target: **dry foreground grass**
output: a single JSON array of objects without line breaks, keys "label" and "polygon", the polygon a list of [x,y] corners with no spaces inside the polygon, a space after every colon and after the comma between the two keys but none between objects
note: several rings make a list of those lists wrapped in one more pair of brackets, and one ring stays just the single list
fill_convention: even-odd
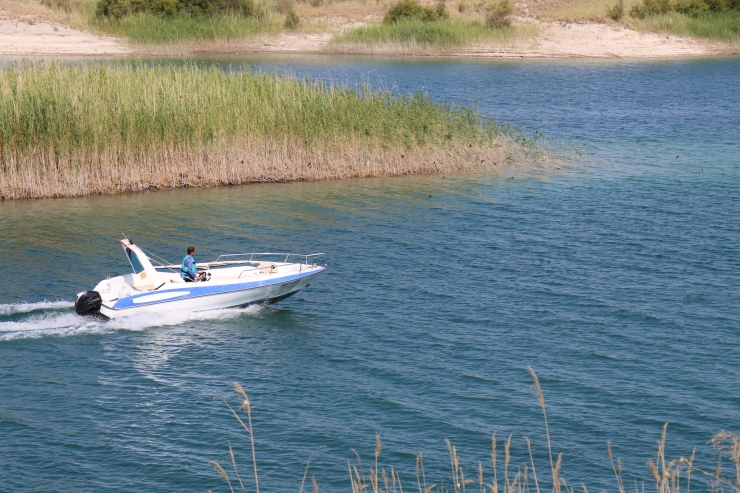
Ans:
[{"label": "dry foreground grass", "polygon": [[[406,490],[422,493],[466,493],[467,488],[482,493],[526,493],[550,491],[554,493],[573,493],[577,490],[589,493],[586,483],[566,479],[562,473],[563,455],[554,453],[549,430],[544,396],[536,373],[532,368],[528,368],[533,380],[539,403],[543,414],[549,464],[539,464],[538,475],[529,438],[523,435],[521,445],[526,444],[529,461],[522,463],[512,463],[511,451],[513,434],[504,441],[502,455],[496,435],[492,437],[490,458],[480,462],[476,468],[466,474],[457,449],[449,440],[445,440],[449,456],[450,477],[446,484],[428,484],[422,451],[417,454],[412,474],[404,471]],[[657,493],[690,493],[692,488],[715,493],[740,493],[740,436],[722,430],[709,441],[719,457],[713,468],[704,468],[696,464],[696,447],[689,456],[671,460],[666,457],[667,423],[663,428],[655,459],[647,459],[644,479],[625,482],[621,460],[614,458],[609,441],[605,445],[605,463],[614,473],[614,489],[620,493],[625,493],[634,487],[636,493],[653,490]],[[377,434],[373,460],[363,466],[361,456],[351,449],[358,461],[347,461],[347,471],[351,493],[403,493],[402,468],[379,466],[383,443]],[[232,493],[236,490],[246,491],[245,482],[259,493],[258,463],[255,448],[251,405],[247,394],[240,384],[233,383],[241,401],[236,411],[227,403],[228,408],[247,433],[250,441],[252,461],[243,480],[231,444],[227,445],[230,463],[225,468],[217,461],[208,462],[223,479]],[[308,459],[298,493],[303,493],[313,455],[324,447],[319,447]],[[313,474],[311,478],[314,493],[319,493],[319,486]]]},{"label": "dry foreground grass", "polygon": [[[270,8],[261,22],[223,18],[204,23],[160,21],[142,18],[133,18],[118,24],[102,23],[94,17],[95,0],[69,0],[71,9],[49,8],[37,0],[0,0],[0,54],[15,55],[49,54],[114,55],[136,54],[157,55],[187,55],[198,53],[292,52],[301,53],[343,53],[406,56],[447,56],[533,58],[629,58],[716,55],[740,53],[740,44],[692,37],[693,29],[679,27],[679,20],[665,17],[636,20],[626,17],[619,22],[610,20],[605,13],[615,2],[608,0],[520,0],[514,4],[513,26],[505,29],[487,29],[482,21],[486,6],[494,0],[448,0],[446,6],[451,18],[436,28],[449,31],[449,43],[425,43],[423,35],[404,33],[399,37],[391,33],[391,39],[358,42],[348,35],[360,28],[379,25],[392,0],[309,1],[294,4],[301,23],[294,29],[284,28],[282,17]],[[638,0],[626,0],[626,12]],[[434,0],[422,0],[426,5],[434,5]]]},{"label": "dry foreground grass", "polygon": [[77,66],[48,63],[12,65],[0,69],[0,199],[20,199],[77,196],[167,188],[220,186],[250,183],[485,171],[502,172],[513,167],[553,167],[579,161],[569,150],[552,148],[542,137],[533,141],[482,119],[480,114],[468,108],[452,108],[432,102],[426,95],[400,96],[365,86],[350,88],[270,74],[232,73],[191,67],[108,64]]}]

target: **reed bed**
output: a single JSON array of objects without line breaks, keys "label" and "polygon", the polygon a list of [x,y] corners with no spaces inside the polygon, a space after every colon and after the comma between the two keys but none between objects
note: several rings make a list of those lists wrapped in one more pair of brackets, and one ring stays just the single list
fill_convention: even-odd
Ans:
[{"label": "reed bed", "polygon": [[264,182],[464,172],[485,169],[496,170],[516,165],[556,166],[564,159],[543,141],[531,141],[482,118],[479,113],[468,107],[455,108],[435,103],[423,95],[401,96],[362,85],[353,88],[274,74],[256,73],[234,73],[191,66],[163,66],[112,64],[74,66],[51,63],[8,66],[0,70],[0,198],[9,199],[76,196],[166,188],[214,186]]},{"label": "reed bed", "polygon": [[167,18],[147,13],[142,13],[125,17],[121,19],[105,19],[91,18],[90,25],[94,30],[128,38],[131,42],[142,45],[174,45],[184,43],[222,40],[227,43],[241,40],[259,35],[275,35],[282,31],[283,19],[274,12],[266,12],[262,18],[258,19],[231,14],[209,17],[178,16],[173,18]]},{"label": "reed bed", "polygon": [[[482,493],[538,493],[548,491],[555,493],[574,493],[576,489],[589,493],[586,483],[567,480],[562,474],[563,455],[553,453],[544,395],[537,375],[533,368],[529,368],[543,415],[549,463],[538,469],[548,474],[538,476],[530,440],[525,435],[520,443],[526,444],[528,461],[517,463],[512,462],[512,434],[500,444],[495,433],[492,438],[490,457],[478,463],[478,467],[466,474],[457,449],[449,440],[444,440],[449,453],[450,481],[446,484],[429,484],[425,471],[423,454],[419,450],[412,473],[404,473],[407,491],[417,491],[421,493],[467,493],[467,488]],[[690,493],[692,487],[717,493],[740,493],[740,435],[724,431],[717,433],[710,442],[719,457],[715,470],[703,469],[695,464],[696,448],[689,456],[671,460],[666,457],[667,423],[663,428],[655,459],[648,459],[646,465],[647,480],[634,481],[635,493],[653,490],[657,493]],[[347,460],[347,471],[351,493],[404,493],[400,470],[393,467],[386,468],[380,465],[382,442],[380,435],[376,434],[374,457],[364,466],[359,454],[351,448],[357,461]],[[229,409],[249,435],[252,457],[250,476],[253,470],[255,492],[259,493],[259,480],[250,402],[247,394],[239,383],[233,384],[242,401],[236,410],[226,403]],[[244,483],[249,476],[241,476],[230,443],[229,452],[234,477],[216,461],[208,462],[226,482],[231,492],[237,489],[246,490]],[[614,457],[608,441],[605,445],[605,458],[614,475],[614,489],[620,493],[625,493],[633,487],[624,483],[622,461]],[[313,455],[323,447],[319,447],[308,459],[299,490],[303,492]],[[314,476],[311,476],[314,492],[319,493],[319,486]],[[247,424],[240,416],[246,417]]]},{"label": "reed bed", "polygon": [[454,17],[450,19],[433,22],[426,22],[419,20],[406,20],[391,24],[383,24],[361,27],[347,31],[332,39],[329,49],[333,52],[348,53],[368,53],[380,55],[421,55],[438,54],[470,47],[477,43],[484,43],[491,45],[507,46],[537,35],[539,29],[535,26],[519,25],[494,29],[485,25],[482,20]]}]

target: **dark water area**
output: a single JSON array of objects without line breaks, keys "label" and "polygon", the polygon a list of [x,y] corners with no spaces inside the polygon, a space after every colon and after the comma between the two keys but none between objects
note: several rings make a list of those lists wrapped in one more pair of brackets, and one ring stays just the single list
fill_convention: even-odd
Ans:
[{"label": "dark water area", "polygon": [[[373,457],[376,431],[384,442],[380,465],[398,471],[406,491],[416,487],[414,455],[423,450],[427,482],[451,486],[447,438],[458,448],[466,477],[475,477],[479,460],[490,483],[490,436],[512,437],[512,471],[529,461],[524,435],[530,437],[539,478],[547,490],[548,455],[542,415],[527,366],[537,369],[546,400],[554,454],[563,454],[563,477],[571,484],[585,483],[591,491],[617,489],[606,451],[607,440],[624,465],[626,486],[650,480],[646,459],[653,458],[663,425],[668,422],[668,457],[689,456],[696,446],[698,466],[713,470],[718,457],[707,443],[720,429],[740,433],[740,101],[740,61],[734,59],[619,62],[500,62],[299,57],[221,58],[198,60],[232,69],[278,70],[352,84],[365,77],[402,94],[421,90],[437,101],[476,105],[484,115],[585,149],[590,166],[557,171],[261,185],[0,204],[0,247],[5,282],[0,290],[0,491],[229,491],[208,461],[218,460],[231,474],[228,446],[231,442],[247,490],[253,492],[249,438],[223,402],[240,403],[230,383],[240,382],[251,397],[261,491],[298,491],[309,454],[319,447],[309,469],[323,491],[350,491],[346,463],[360,453],[366,470]],[[188,244],[196,245],[200,262],[224,253],[251,251],[327,252],[328,272],[298,295],[275,306],[101,321],[77,318],[72,309],[74,294],[128,268],[117,241],[122,231],[153,252],[176,262]],[[709,489],[697,476],[696,489]]]}]

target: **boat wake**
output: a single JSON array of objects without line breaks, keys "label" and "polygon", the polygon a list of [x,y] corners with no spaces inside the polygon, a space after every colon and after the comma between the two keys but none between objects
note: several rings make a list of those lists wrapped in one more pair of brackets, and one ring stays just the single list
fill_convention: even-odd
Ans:
[{"label": "boat wake", "polygon": [[65,301],[46,301],[35,303],[0,304],[0,341],[6,341],[22,339],[34,339],[51,336],[62,337],[90,334],[104,334],[120,330],[139,331],[154,327],[179,325],[189,321],[210,320],[224,320],[249,315],[257,315],[275,309],[266,306],[254,305],[242,308],[235,308],[202,312],[149,314],[109,320],[100,318],[82,317],[74,313],[74,303]]},{"label": "boat wake", "polygon": [[44,302],[32,303],[6,304],[0,304],[0,317],[22,313],[35,312],[33,311],[56,309],[65,309],[74,307],[74,303],[63,301],[42,301]]}]

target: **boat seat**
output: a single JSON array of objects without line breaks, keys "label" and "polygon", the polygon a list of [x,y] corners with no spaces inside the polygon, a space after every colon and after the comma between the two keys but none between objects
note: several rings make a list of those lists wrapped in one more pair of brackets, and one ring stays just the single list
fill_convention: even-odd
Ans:
[{"label": "boat seat", "polygon": [[265,274],[273,274],[278,273],[278,266],[272,262],[255,262],[254,264],[259,270],[260,268],[260,273]]}]

